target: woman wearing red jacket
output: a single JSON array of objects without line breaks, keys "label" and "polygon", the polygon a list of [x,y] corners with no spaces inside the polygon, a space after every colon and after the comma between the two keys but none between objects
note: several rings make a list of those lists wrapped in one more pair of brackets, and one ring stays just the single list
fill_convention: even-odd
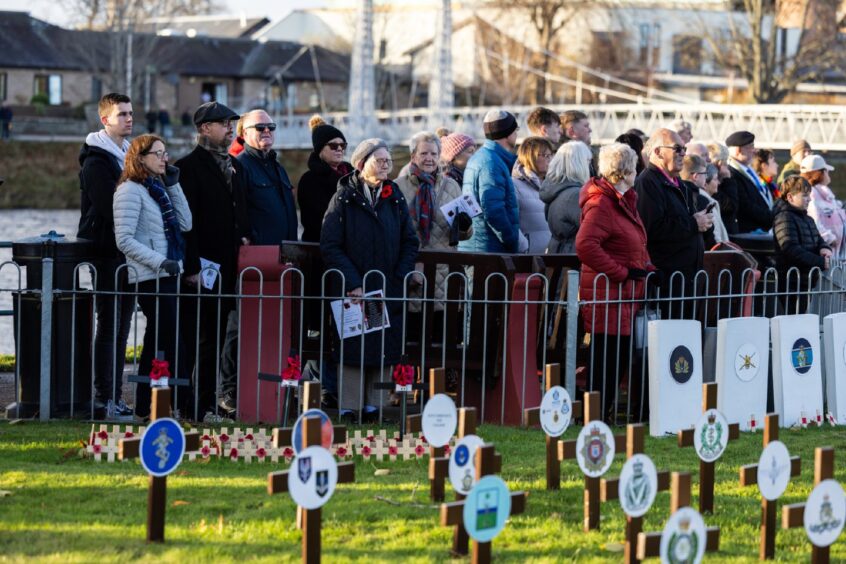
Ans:
[{"label": "woman wearing red jacket", "polygon": [[[647,235],[637,210],[637,193],[631,189],[635,181],[637,156],[631,148],[621,142],[601,147],[599,155],[599,176],[589,180],[582,189],[580,196],[581,222],[576,239],[576,252],[582,264],[580,283],[580,299],[590,303],[583,307],[585,330],[592,335],[592,361],[590,389],[602,393],[604,419],[613,420],[613,408],[620,383],[632,364],[631,343],[634,321],[639,305],[636,300],[643,299],[645,278],[654,270],[646,247]],[[645,388],[639,374],[630,374],[629,394],[631,402],[630,408],[636,420],[645,416],[640,412],[641,392]]]}]

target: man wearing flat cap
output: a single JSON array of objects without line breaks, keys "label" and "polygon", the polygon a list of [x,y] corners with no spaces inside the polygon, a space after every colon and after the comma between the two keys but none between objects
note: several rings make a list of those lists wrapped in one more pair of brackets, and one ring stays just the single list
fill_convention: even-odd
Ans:
[{"label": "man wearing flat cap", "polygon": [[[234,125],[240,116],[219,102],[208,102],[198,107],[193,118],[197,131],[197,145],[193,151],[175,164],[180,170],[180,182],[191,209],[194,220],[192,231],[186,234],[185,282],[187,291],[194,291],[200,282],[201,259],[220,264],[219,271],[212,290],[202,288],[202,296],[195,306],[200,308],[199,333],[199,353],[196,364],[198,398],[197,413],[201,417],[208,412],[210,424],[214,422],[218,360],[223,343],[228,315],[236,306],[233,299],[215,297],[219,291],[224,294],[234,293],[237,279],[237,260],[239,248],[242,244],[248,244],[250,231],[242,182],[241,165],[227,153],[234,134]],[[193,354],[197,332],[196,311],[187,306],[182,315],[186,349]]]},{"label": "man wearing flat cap", "polygon": [[768,188],[761,182],[751,165],[755,152],[755,136],[747,131],[737,131],[728,136],[726,143],[729,150],[729,157],[728,164],[731,170],[731,177],[735,182],[737,189],[737,217],[738,229],[740,233],[746,233],[758,230],[769,231],[772,227],[772,195]]}]

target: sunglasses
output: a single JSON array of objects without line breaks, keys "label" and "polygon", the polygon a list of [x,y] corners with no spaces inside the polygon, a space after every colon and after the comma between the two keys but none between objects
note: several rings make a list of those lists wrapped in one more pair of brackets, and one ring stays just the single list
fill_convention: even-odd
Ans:
[{"label": "sunglasses", "polygon": [[340,150],[342,151],[346,149],[347,147],[347,143],[343,142],[337,143],[329,142],[331,143],[327,143],[327,145],[330,149],[331,150],[336,151]]},{"label": "sunglasses", "polygon": [[683,146],[678,144],[673,144],[675,145],[663,146],[659,146],[659,148],[667,148],[672,149],[674,153],[679,154],[685,154],[687,148]]},{"label": "sunglasses", "polygon": [[275,131],[276,127],[277,127],[275,123],[262,124],[257,124],[245,127],[244,129],[254,128],[257,131],[261,133],[267,129],[269,131]]}]

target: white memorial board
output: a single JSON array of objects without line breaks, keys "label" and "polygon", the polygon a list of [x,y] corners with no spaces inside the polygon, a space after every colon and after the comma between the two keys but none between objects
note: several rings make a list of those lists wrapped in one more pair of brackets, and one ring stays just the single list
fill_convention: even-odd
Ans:
[{"label": "white memorial board", "polygon": [[453,435],[457,426],[457,411],[454,401],[446,394],[436,394],[427,402],[422,414],[421,423],[423,434],[429,444],[434,447],[442,447],[447,444]]},{"label": "white memorial board", "polygon": [[676,511],[670,518],[663,529],[660,545],[660,557],[662,564],[698,564],[702,561],[706,547],[706,530],[704,522],[699,512],[690,507],[683,507]]},{"label": "white memorial board", "polygon": [[554,386],[547,391],[544,395],[540,407],[540,420],[542,428],[547,435],[553,437],[558,437],[564,433],[569,425],[572,412],[572,404],[569,394],[566,389],[560,386]]},{"label": "white memorial board", "polygon": [[826,386],[827,410],[832,414],[838,424],[846,424],[846,382],[842,381],[846,378],[846,312],[828,315],[824,319],[825,382]]},{"label": "white memorial board", "polygon": [[779,498],[784,492],[790,480],[791,466],[789,451],[781,441],[771,441],[762,453],[757,466],[757,481],[759,489],[763,497],[771,501]]},{"label": "white memorial board", "polygon": [[846,497],[843,489],[836,480],[828,479],[819,483],[810,494],[806,502],[804,512],[804,526],[807,535],[812,544],[819,547],[827,547],[834,543],[842,531],[846,520]]},{"label": "white memorial board", "polygon": [[694,447],[700,459],[706,462],[713,462],[720,458],[728,444],[729,425],[725,417],[717,409],[709,409],[702,414],[697,422],[694,432]]},{"label": "white memorial board", "polygon": [[775,410],[783,427],[791,427],[801,423],[802,413],[809,420],[815,419],[818,413],[822,416],[823,408],[822,379],[819,331],[819,317],[813,313],[800,315],[778,316],[771,319],[773,371],[773,391]]},{"label": "white memorial board", "polygon": [[448,472],[450,480],[456,492],[467,495],[476,483],[475,458],[476,450],[484,444],[483,440],[479,437],[475,435],[467,435],[456,442],[455,448],[452,451],[449,459]]},{"label": "white memorial board", "polygon": [[584,474],[590,477],[601,477],[612,464],[615,453],[615,439],[611,430],[603,421],[591,421],[583,427],[577,438],[576,449],[577,461]]},{"label": "white memorial board", "polygon": [[288,472],[288,487],[290,495],[296,504],[306,509],[317,509],[326,503],[331,497],[337,484],[338,476],[337,462],[328,450],[320,446],[310,446],[299,452],[294,459]]},{"label": "white memorial board", "polygon": [[692,320],[649,321],[648,328],[649,394],[650,408],[650,435],[659,437],[693,427],[701,413],[701,402],[703,377],[702,372],[701,333],[700,322]]},{"label": "white memorial board", "polygon": [[619,498],[622,509],[630,517],[641,517],[647,512],[654,502],[658,490],[657,471],[654,464],[646,454],[634,454],[623,466],[619,479]]},{"label": "white memorial board", "polygon": [[760,427],[766,415],[767,390],[769,367],[769,319],[756,317],[720,319],[718,323],[716,357],[716,381],[718,385],[718,408],[729,422],[737,422],[741,431],[751,430],[751,421],[756,421],[756,427]]}]

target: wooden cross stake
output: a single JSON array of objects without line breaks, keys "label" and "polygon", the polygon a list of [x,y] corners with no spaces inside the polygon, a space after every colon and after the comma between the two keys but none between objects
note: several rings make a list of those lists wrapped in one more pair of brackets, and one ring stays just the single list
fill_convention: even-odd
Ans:
[{"label": "wooden cross stake", "polygon": [[[303,562],[310,564],[321,562],[321,508],[313,509],[303,509],[298,507],[298,518],[301,513],[302,531],[303,529],[301,556]],[[303,448],[321,445],[321,434],[322,422],[319,416],[310,416],[304,419],[303,430]],[[283,471],[272,472],[268,474],[267,490],[270,495],[288,492],[288,472],[297,470],[290,469]],[[338,483],[348,483],[353,482],[355,478],[354,474],[355,466],[353,462],[340,462],[338,466]]]},{"label": "wooden cross stake", "polygon": [[[502,461],[497,461],[499,456],[495,451],[494,445],[486,444],[477,449],[475,456],[476,478],[478,480],[485,476],[497,473]],[[464,495],[461,500],[441,505],[441,526],[455,526],[456,530],[460,530],[466,534],[463,524]],[[491,562],[491,542],[480,542],[473,540],[472,564],[485,564]],[[510,515],[522,514],[525,510],[527,492],[511,492],[511,508]]]},{"label": "wooden cross stake", "polygon": [[[584,482],[584,531],[599,530],[600,518],[600,478],[596,478],[585,475]],[[584,425],[586,426],[592,421],[601,419],[600,392],[585,392],[583,401]],[[558,440],[557,457],[559,461],[576,459],[576,439],[564,441]],[[619,455],[624,451],[626,444],[626,435],[614,435],[615,447],[615,455]]]},{"label": "wooden cross stake", "polygon": [[[546,490],[560,490],[560,462],[557,455],[558,438],[546,435]],[[545,392],[560,384],[560,364],[547,364],[545,368]],[[535,426],[540,425],[540,407],[524,409],[524,426]],[[582,416],[582,401],[572,401],[571,421]]]},{"label": "wooden cross stake", "polygon": [[[777,512],[777,500],[768,500],[762,496],[761,525],[759,556],[760,560],[773,559],[775,552],[776,522]],[[765,448],[770,442],[778,440],[779,432],[779,414],[771,413],[766,416],[764,429],[763,444]],[[750,486],[757,485],[758,464],[744,465],[739,469],[741,486]],[[791,477],[799,477],[801,470],[801,459],[794,455],[791,459]]]},{"label": "wooden cross stake", "polygon": [[[400,397],[400,423],[399,440],[401,443],[407,432],[407,395],[407,391],[396,392]],[[392,376],[392,381],[381,382],[377,382],[373,384],[374,389],[387,390],[395,390],[396,385]],[[412,390],[421,390],[425,389],[425,384],[416,382],[410,384]],[[402,355],[401,364],[408,365],[407,355]],[[419,368],[415,370],[419,375]]]},{"label": "wooden cross stake", "polygon": [[[713,513],[714,505],[715,461],[707,462],[700,459],[699,502],[699,510],[701,514]],[[704,414],[709,409],[717,409],[718,383],[704,383],[702,393],[702,410]],[[678,448],[694,446],[694,428],[678,431]],[[729,441],[739,439],[739,423],[730,423],[727,430]]]},{"label": "wooden cross stake", "polygon": [[[256,377],[260,381],[267,381],[276,384],[276,391],[282,394],[283,404],[281,418],[279,411],[279,401],[276,402],[276,420],[281,422],[282,427],[287,427],[291,400],[294,395],[294,389],[303,384],[302,375],[300,375],[300,379],[296,381],[297,386],[282,386],[284,378],[282,374],[278,374],[259,372]],[[260,413],[260,397],[261,385],[259,381],[256,387],[256,416],[257,420],[261,420]],[[296,350],[292,349],[288,358],[297,356]],[[315,407],[320,407],[320,403]]]},{"label": "wooden cross stake", "polygon": [[[166,496],[167,476],[159,477],[149,476],[147,523],[147,542],[164,542],[164,533],[166,506]],[[169,387],[153,387],[152,391],[150,421],[171,416],[171,391]],[[118,460],[125,460],[140,457],[141,436],[119,440]],[[185,452],[200,449],[200,434],[196,432],[185,432]]]},{"label": "wooden cross stake", "polygon": [[[637,538],[642,530],[643,517],[635,517],[627,516],[625,549],[624,554],[624,563],[635,563],[640,561],[636,555]],[[630,459],[636,454],[644,453],[645,429],[642,424],[629,424],[627,428],[626,441],[626,460]],[[619,499],[619,478],[602,478],[600,484],[600,497],[602,502]],[[670,473],[666,471],[657,471],[657,491],[666,491],[670,486]]]},{"label": "wooden cross stake", "polygon": [[[445,455],[445,448],[429,446],[429,461],[428,476],[430,484],[430,499],[435,502],[443,502],[445,498],[444,484],[448,473],[448,459]],[[443,368],[431,368],[429,375],[429,398],[440,393],[445,393],[445,372]],[[418,433],[422,431],[422,414],[417,414],[406,417],[406,428],[409,433]]]},{"label": "wooden cross stake", "polygon": [[[834,449],[830,447],[817,447],[815,451],[814,486],[825,480],[834,478]],[[804,527],[804,517],[805,503],[785,505],[782,512],[782,528]],[[830,547],[819,547],[813,544],[811,562],[815,564],[828,564],[830,560]]]},{"label": "wooden cross stake", "polygon": [[[671,477],[671,515],[683,507],[690,506],[691,498],[691,473],[672,472]],[[636,559],[641,560],[647,558],[659,556],[662,532],[640,532],[637,537],[637,544]],[[706,527],[706,552],[714,552],[719,550],[720,532],[720,527]]]}]

